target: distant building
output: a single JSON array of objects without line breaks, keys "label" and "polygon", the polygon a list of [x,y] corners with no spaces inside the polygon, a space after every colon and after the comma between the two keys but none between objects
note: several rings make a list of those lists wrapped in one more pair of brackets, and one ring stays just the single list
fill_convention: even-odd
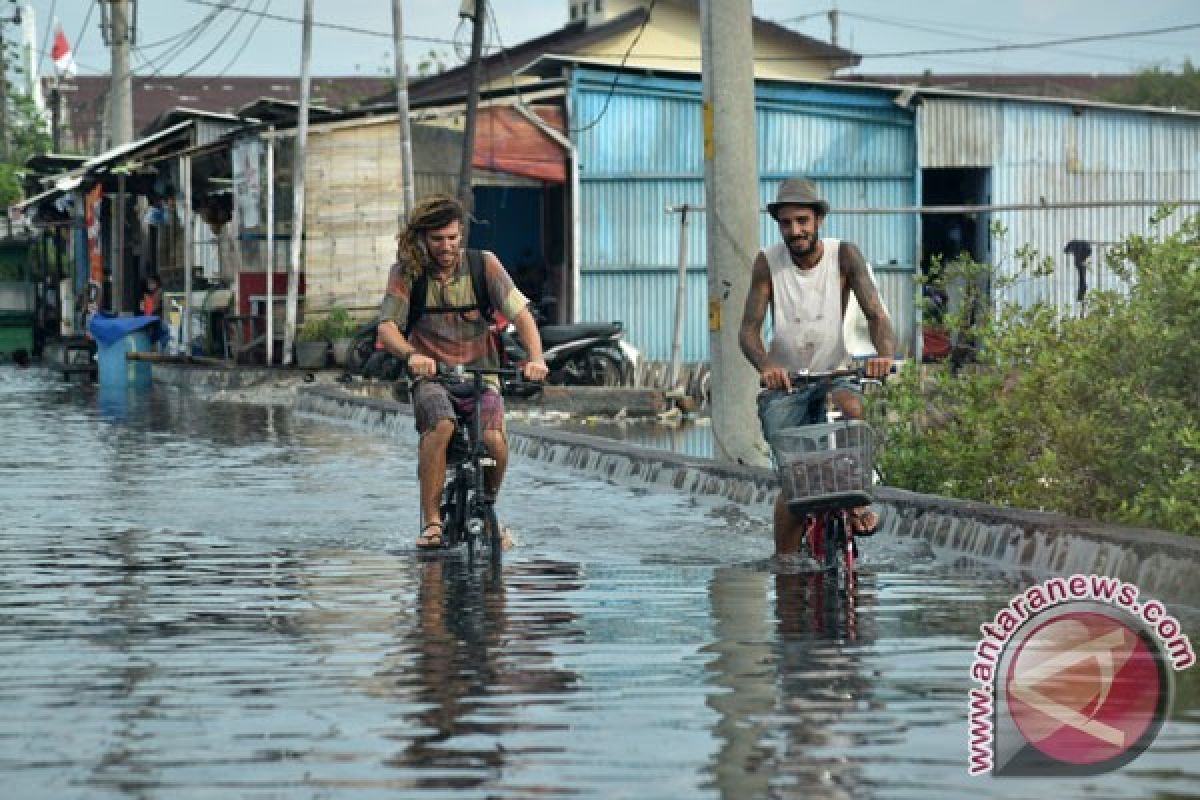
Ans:
[{"label": "distant building", "polygon": [[[519,74],[544,56],[566,56],[600,65],[619,65],[624,61],[626,67],[700,73],[701,69],[701,21],[699,0],[658,0],[650,14],[651,0],[567,0],[569,21],[563,28],[522,43],[505,43],[506,50],[485,57],[482,62],[483,88],[505,90],[515,81],[527,80]],[[755,72],[758,79],[827,79],[838,70],[856,66],[861,60],[855,53],[756,17],[753,21]],[[419,104],[465,95],[469,72],[465,65],[410,83],[410,101]],[[379,96],[378,103],[395,102],[393,97]]]},{"label": "distant building", "polygon": [[[133,126],[135,133],[145,132],[161,115],[173,109],[181,108],[213,113],[232,114],[262,97],[294,103],[299,101],[299,81],[294,77],[270,76],[158,76],[154,77],[134,76],[133,81]],[[59,150],[95,154],[109,148],[107,115],[110,78],[106,75],[77,76],[61,85],[61,124],[63,128]],[[388,78],[351,77],[313,77],[311,104],[336,109],[353,107],[368,98],[386,92],[394,83]],[[45,95],[51,97],[51,79],[45,79]]]}]

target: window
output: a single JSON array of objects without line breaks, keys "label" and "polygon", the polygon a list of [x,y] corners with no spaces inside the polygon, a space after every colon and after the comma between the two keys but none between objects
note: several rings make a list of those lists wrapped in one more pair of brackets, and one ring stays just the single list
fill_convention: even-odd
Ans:
[{"label": "window", "polygon": [[570,8],[570,17],[571,21],[575,21],[578,17],[578,7],[573,3]]},{"label": "window", "polygon": [[603,12],[603,0],[595,0],[595,12],[599,13]]}]

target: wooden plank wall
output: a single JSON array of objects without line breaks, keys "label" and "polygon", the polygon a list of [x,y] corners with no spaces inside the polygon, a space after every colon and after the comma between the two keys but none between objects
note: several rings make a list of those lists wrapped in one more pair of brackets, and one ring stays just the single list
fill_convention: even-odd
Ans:
[{"label": "wooden plank wall", "polygon": [[[305,236],[306,308],[314,312],[338,306],[348,309],[357,317],[366,317],[377,310],[394,256],[401,194],[401,165],[398,130],[395,121],[362,120],[356,124],[313,129],[310,134],[307,157]],[[457,145],[462,135],[448,137],[445,130],[424,131],[422,126],[413,126],[415,188],[417,198],[434,191],[456,191]]]}]

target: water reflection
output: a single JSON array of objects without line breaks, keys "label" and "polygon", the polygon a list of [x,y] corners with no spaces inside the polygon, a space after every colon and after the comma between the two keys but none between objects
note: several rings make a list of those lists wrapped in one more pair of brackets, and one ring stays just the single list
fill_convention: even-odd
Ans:
[{"label": "water reflection", "polygon": [[[420,563],[414,625],[405,635],[401,649],[416,655],[410,664],[389,678],[408,702],[418,701],[421,709],[409,716],[409,732],[402,750],[384,761],[387,766],[412,772],[411,786],[423,789],[470,789],[494,783],[506,765],[566,751],[553,734],[561,732],[560,724],[536,722],[538,706],[559,706],[580,680],[576,672],[557,666],[553,648],[583,637],[575,614],[568,610],[564,593],[581,587],[578,565],[548,561],[520,563],[499,571],[468,566],[464,558],[432,557]],[[539,794],[569,792],[566,786],[537,785],[523,787]]]},{"label": "water reflection", "polygon": [[844,595],[824,573],[791,569],[763,569],[732,567],[715,569],[709,590],[717,637],[709,649],[717,655],[709,665],[714,683],[728,691],[710,695],[708,703],[720,716],[715,728],[722,743],[710,768],[722,798],[797,796],[831,798],[859,796],[863,791],[861,771],[851,758],[855,742],[836,731],[837,720],[857,710],[870,695],[870,685],[861,655],[874,633],[856,617],[857,594]]}]

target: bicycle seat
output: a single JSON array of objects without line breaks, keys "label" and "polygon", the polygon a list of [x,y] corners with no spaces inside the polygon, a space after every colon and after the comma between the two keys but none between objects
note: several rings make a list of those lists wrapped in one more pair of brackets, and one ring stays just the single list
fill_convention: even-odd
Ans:
[{"label": "bicycle seat", "polygon": [[544,326],[538,330],[543,344],[547,348],[587,338],[610,338],[622,333],[623,325],[620,321],[610,323],[583,323],[577,324]]}]

